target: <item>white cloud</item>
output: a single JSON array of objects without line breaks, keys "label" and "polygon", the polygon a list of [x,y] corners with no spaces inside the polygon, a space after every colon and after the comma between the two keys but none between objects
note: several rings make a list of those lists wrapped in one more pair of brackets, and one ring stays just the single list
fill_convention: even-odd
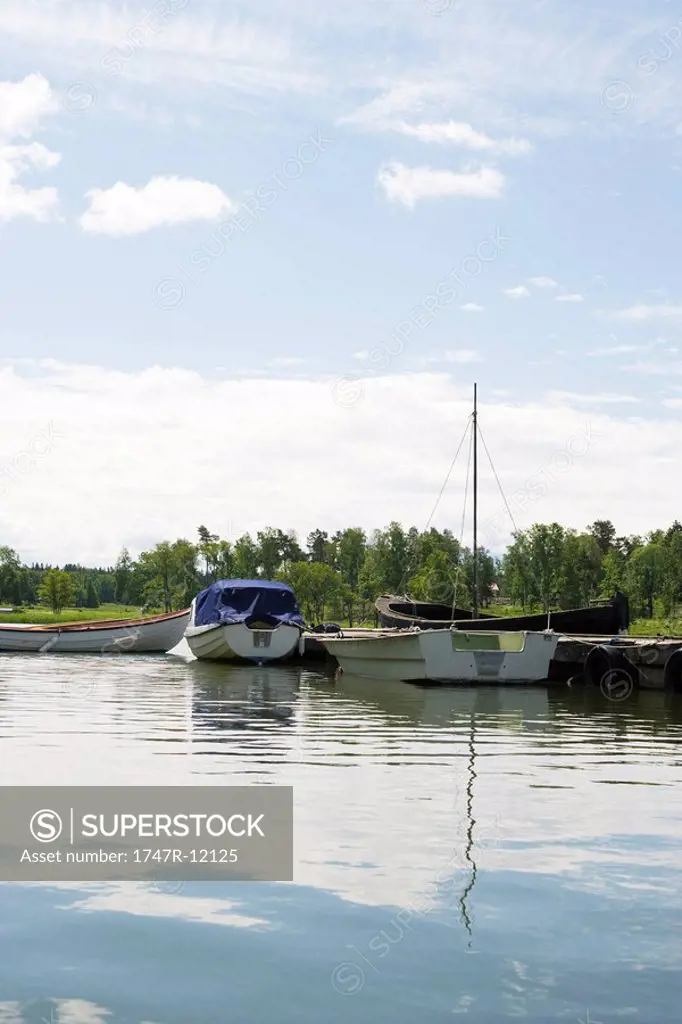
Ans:
[{"label": "white cloud", "polygon": [[[115,0],[4,0],[0,6],[0,37],[8,51],[35,55],[37,67],[57,66],[79,79],[87,68],[118,91],[123,81],[134,81],[148,89],[159,82],[185,96],[188,83],[208,87],[231,88],[253,94],[286,89],[304,92],[314,100],[333,95],[356,103],[357,91],[380,93],[393,114],[428,123],[473,121],[491,134],[529,134],[550,137],[576,129],[604,132],[600,91],[630,67],[635,75],[643,41],[653,28],[650,19],[629,14],[606,27],[598,10],[587,20],[576,11],[557,12],[556,2],[525,9],[522,26],[503,0],[492,0],[474,10],[459,7],[456,18],[428,18],[419,2],[392,3],[387,0],[348,0],[343,4],[315,4],[308,0],[273,0],[268,4],[217,4],[193,0],[169,17],[152,16],[154,31],[146,29],[143,13]],[[667,68],[673,77],[640,75],[632,82],[644,123],[653,109],[670,108],[673,129],[679,123],[678,67],[672,60]],[[122,52],[122,72],[117,78],[102,76],[102,61],[116,48]],[[390,39],[393,44],[377,62],[376,39]],[[141,36],[140,46],[129,43],[135,29]],[[102,104],[107,101],[107,87],[99,91]],[[630,117],[627,131],[639,128]],[[155,10],[172,5],[149,4]]]},{"label": "white cloud", "polygon": [[[454,454],[453,423],[464,423],[471,410],[471,388],[461,386],[461,373],[407,373],[361,379],[362,388],[344,391],[332,380],[268,379],[226,380],[186,370],[156,367],[134,373],[87,366],[63,366],[53,361],[47,365],[30,362],[0,369],[0,508],[4,525],[3,541],[18,549],[24,559],[112,564],[124,543],[134,552],[165,538],[195,537],[198,521],[228,537],[272,525],[295,526],[301,537],[317,526],[333,531],[350,523],[370,528],[384,526],[391,517],[423,528],[442,483],[443,468]],[[608,513],[622,533],[643,532],[679,517],[681,476],[671,475],[667,488],[639,488],[636,501],[631,501],[632,475],[623,472],[623,451],[632,466],[647,466],[660,457],[680,460],[682,425],[676,410],[653,421],[621,415],[614,403],[608,415],[598,411],[600,396],[565,397],[560,401],[536,393],[527,403],[509,397],[497,402],[481,394],[479,412],[484,435],[505,492],[510,497],[544,466],[550,467],[542,497],[513,512],[520,526],[556,519],[576,529]],[[44,457],[18,462],[25,472],[5,472],[51,420],[55,445]],[[501,508],[500,496],[493,476],[485,470],[480,479],[480,513],[483,521]],[[226,446],[221,431],[206,431],[204,424],[224,422],[226,408],[250,443]],[[310,468],[323,450],[334,451],[334,487],[322,487]],[[283,459],[272,459],[272,437],[284,427],[298,440]],[[453,471],[452,493],[464,482],[465,453]],[[436,527],[451,524],[453,510],[444,504]],[[420,430],[404,430],[405,409]],[[560,451],[572,452],[571,459],[550,464]],[[394,459],[396,435],[401,439],[401,460]]]},{"label": "white cloud", "polygon": [[58,107],[48,81],[40,74],[31,74],[17,82],[0,82],[0,221],[7,221],[19,217],[29,217],[42,223],[57,217],[58,197],[57,190],[52,187],[33,189],[25,187],[18,179],[31,172],[51,169],[60,161],[60,155],[52,152],[40,143],[12,144],[12,140],[30,138],[40,126],[42,119]]},{"label": "white cloud", "polygon": [[496,198],[501,195],[505,184],[505,179],[501,172],[491,168],[482,168],[476,171],[466,171],[458,172],[438,170],[426,166],[411,168],[397,162],[384,164],[377,176],[377,183],[383,188],[388,199],[412,208],[420,199],[434,199],[450,197]]},{"label": "white cloud", "polygon": [[5,221],[22,216],[28,216],[40,222],[45,222],[57,216],[58,198],[57,190],[52,187],[33,189],[26,188],[18,182],[18,177],[31,170],[45,170],[54,167],[60,160],[60,155],[52,152],[37,141],[24,146],[0,146],[0,221]]},{"label": "white cloud", "polygon": [[[391,62],[382,61],[381,72],[370,83],[383,94],[350,115],[355,123],[373,127],[370,120],[403,115],[412,123],[441,123],[451,116],[454,121],[470,121],[495,137],[502,133],[549,138],[576,132],[599,137],[643,131],[650,118],[667,124],[671,132],[678,123],[680,68],[672,59],[666,66],[667,75],[645,75],[636,65],[647,39],[655,28],[641,4],[639,13],[629,10],[607,27],[601,12],[595,9],[586,20],[576,9],[562,13],[557,2],[526,7],[522,26],[505,0],[489,0],[475,9],[458,4],[456,18],[417,19],[419,5],[375,2],[364,2],[365,20],[380,23],[399,48],[399,75],[391,79]],[[613,96],[601,91],[620,78],[628,67],[633,70],[629,82],[637,99],[638,118],[603,117]]]},{"label": "white cloud", "polygon": [[514,156],[531,152],[532,145],[525,139],[509,138],[496,140],[481,132],[477,131],[468,123],[451,121],[443,123],[430,123],[411,125],[403,121],[385,123],[384,130],[392,130],[427,143],[454,144],[473,150]]},{"label": "white cloud", "polygon": [[301,357],[289,356],[281,356],[270,360],[269,365],[277,367],[289,367],[302,365],[307,361]]},{"label": "white cloud", "polygon": [[482,358],[479,353],[474,350],[468,349],[461,349],[459,350],[447,350],[441,353],[432,355],[425,358],[424,362],[428,364],[440,364],[445,363],[468,364],[482,362]]},{"label": "white cloud", "polygon": [[467,312],[480,312],[484,311],[484,307],[478,304],[473,302],[463,304],[460,308],[461,310]]},{"label": "white cloud", "polygon": [[0,138],[11,139],[18,137],[29,138],[38,129],[43,118],[58,109],[58,104],[48,81],[40,74],[34,73],[26,76],[21,82],[0,82]]},{"label": "white cloud", "polygon": [[624,365],[619,368],[625,372],[635,372],[643,375],[660,376],[674,376],[682,373],[682,362],[675,362],[668,360],[666,362],[658,363],[651,361],[645,362],[641,361],[631,364]]},{"label": "white cloud", "polygon": [[110,0],[67,0],[56,2],[29,0],[4,0],[0,6],[0,38],[10,48],[39,55],[42,68],[48,61],[96,91],[99,101],[106,102],[128,82],[137,82],[147,90],[157,84],[178,90],[188,82],[204,87],[217,86],[255,95],[275,91],[301,92],[312,88],[323,79],[310,68],[311,60],[294,49],[286,33],[278,35],[269,18],[242,17],[208,10],[204,5],[178,0],[150,4],[147,11]]},{"label": "white cloud", "polygon": [[682,409],[682,398],[671,398],[662,400],[662,405],[667,408],[674,409]]},{"label": "white cloud", "polygon": [[588,352],[588,356],[598,357],[622,354],[632,354],[636,352],[640,352],[651,351],[655,346],[663,343],[660,339],[647,344],[638,345],[636,344],[617,344],[610,346],[601,347]]},{"label": "white cloud", "polygon": [[527,287],[523,285],[504,289],[504,294],[511,298],[517,299],[520,298],[526,298],[530,296],[530,293]]},{"label": "white cloud", "polygon": [[624,354],[633,353],[642,350],[642,346],[623,344],[594,349],[587,354],[596,357],[619,354]]},{"label": "white cloud", "polygon": [[427,101],[443,99],[443,94],[448,92],[448,85],[442,81],[432,83],[422,80],[396,82],[391,87],[351,113],[339,118],[339,124],[348,124],[367,131],[385,131],[394,130],[396,123],[400,122],[399,115],[417,114],[422,109]]},{"label": "white cloud", "polygon": [[584,301],[584,297],[578,293],[569,293],[555,296],[555,301],[576,303]]},{"label": "white cloud", "polygon": [[537,277],[532,277],[528,279],[528,283],[535,287],[540,289],[551,290],[558,287],[558,283],[550,277],[542,276]]},{"label": "white cloud", "polygon": [[640,403],[641,399],[635,396],[605,392],[592,394],[586,394],[562,391],[552,391],[547,396],[548,401],[553,402],[593,405],[606,404],[627,404]]},{"label": "white cloud", "polygon": [[678,306],[667,303],[654,305],[638,304],[622,310],[613,311],[610,315],[613,319],[621,320],[631,322],[642,322],[650,320],[655,320],[668,319],[677,320],[682,319],[682,306]]},{"label": "white cloud", "polygon": [[216,220],[222,215],[227,215],[234,209],[234,205],[218,186],[205,182],[171,176],[158,176],[139,189],[121,182],[108,189],[94,188],[86,194],[90,204],[79,220],[84,231],[118,236],[138,234],[162,226],[172,226],[194,221]]}]

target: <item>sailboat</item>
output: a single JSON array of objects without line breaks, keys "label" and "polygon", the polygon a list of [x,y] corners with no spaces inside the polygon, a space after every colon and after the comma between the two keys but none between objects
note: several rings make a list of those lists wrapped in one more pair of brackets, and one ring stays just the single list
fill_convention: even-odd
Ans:
[{"label": "sailboat", "polygon": [[[338,634],[332,637],[320,636],[320,643],[337,661],[343,672],[367,678],[413,682],[456,683],[461,682],[526,683],[546,680],[558,642],[558,635],[551,629],[540,630],[496,631],[484,628],[472,630],[451,627],[446,628],[422,629],[418,627],[390,634],[367,634],[361,637]],[[477,518],[478,512],[477,387],[474,383],[474,403],[472,419],[473,463],[473,534],[472,619],[478,619],[478,579]]]}]

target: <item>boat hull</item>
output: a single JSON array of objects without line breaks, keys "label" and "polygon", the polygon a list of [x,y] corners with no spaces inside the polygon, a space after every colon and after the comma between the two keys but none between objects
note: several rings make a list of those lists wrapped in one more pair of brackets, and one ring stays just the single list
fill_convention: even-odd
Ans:
[{"label": "boat hull", "polygon": [[410,601],[405,597],[384,594],[375,601],[375,608],[381,628],[408,628],[415,625],[422,629],[437,628],[445,628],[455,622],[467,622],[467,629],[469,621],[489,620],[493,617],[486,613],[480,613],[477,620],[472,619],[473,611],[465,609],[427,602]]},{"label": "boat hull", "polygon": [[166,653],[182,640],[189,618],[189,609],[169,615],[138,619],[111,621],[104,623],[82,623],[51,627],[39,627],[15,625],[0,625],[0,652],[91,654],[104,653]]},{"label": "boat hull", "polygon": [[302,632],[298,627],[287,624],[281,624],[274,628],[251,628],[242,622],[230,624],[217,624],[205,626],[188,626],[185,632],[185,638],[193,655],[200,660],[225,661],[229,662],[262,664],[286,660],[297,652]]},{"label": "boat hull", "polygon": [[[548,614],[502,617],[482,616],[475,620],[468,618],[451,619],[448,606],[421,602],[409,603],[403,598],[379,598],[375,605],[381,627],[404,629],[417,627],[423,630],[449,628],[453,627],[468,630],[488,630],[497,632],[522,631],[540,632],[548,627]],[[594,607],[550,612],[549,627],[556,632],[577,635],[593,635],[606,636],[617,635],[629,628],[629,611],[627,598],[623,595],[618,595],[606,605]]]},{"label": "boat hull", "polygon": [[444,629],[406,632],[393,635],[361,638],[324,638],[319,641],[336,660],[344,673],[371,679],[413,682],[459,683],[491,682],[496,684],[544,682],[548,676],[550,662],[556,650],[558,638],[552,631],[505,633],[472,632]]}]

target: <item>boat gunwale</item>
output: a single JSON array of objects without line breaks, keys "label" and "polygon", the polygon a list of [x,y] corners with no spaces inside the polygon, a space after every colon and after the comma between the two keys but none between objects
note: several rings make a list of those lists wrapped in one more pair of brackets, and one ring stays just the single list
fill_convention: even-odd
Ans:
[{"label": "boat gunwale", "polygon": [[81,632],[104,631],[144,625],[152,625],[157,623],[168,622],[183,616],[188,616],[190,609],[186,609],[157,616],[152,616],[135,619],[91,620],[85,622],[45,624],[22,624],[18,623],[0,624],[0,634],[4,631],[15,631],[23,634],[33,632],[52,632],[56,633],[69,632]]},{"label": "boat gunwale", "polygon": [[[618,594],[597,605],[566,609],[554,609],[549,612],[533,613],[510,616],[480,615],[477,620],[467,619],[429,619],[425,616],[396,610],[392,606],[398,604],[405,606],[409,602],[397,595],[383,595],[375,601],[375,609],[380,619],[390,620],[392,624],[381,627],[402,630],[418,628],[427,629],[460,628],[463,632],[469,629],[476,631],[485,629],[496,632],[519,631],[519,627],[508,629],[501,628],[503,624],[521,620],[536,619],[538,627],[541,619],[546,623],[549,615],[549,628],[556,632],[598,636],[611,635],[619,627],[614,623],[608,623],[609,614],[620,618],[620,628],[629,628],[629,607],[626,606],[625,621],[619,614]],[[600,632],[592,634],[584,628],[584,620],[589,617],[600,626]],[[433,605],[433,602],[413,602],[413,607]],[[541,630],[526,626],[533,633]],[[472,622],[485,623],[478,628]],[[613,625],[614,629],[604,628],[608,624]],[[418,624],[426,622],[428,626],[424,627]],[[576,619],[583,619],[579,624]]]},{"label": "boat gunwale", "polygon": [[476,639],[482,636],[496,636],[500,635],[509,636],[519,635],[528,636],[546,636],[551,637],[563,635],[552,629],[538,630],[519,630],[509,631],[491,630],[487,631],[481,630],[470,631],[457,629],[448,626],[428,629],[423,629],[416,627],[406,630],[396,630],[392,632],[379,633],[378,635],[350,636],[336,635],[319,638],[321,644],[347,642],[345,643],[358,642],[362,643],[371,642],[376,642],[387,639],[405,641],[412,638],[434,633],[445,633],[465,635]]}]

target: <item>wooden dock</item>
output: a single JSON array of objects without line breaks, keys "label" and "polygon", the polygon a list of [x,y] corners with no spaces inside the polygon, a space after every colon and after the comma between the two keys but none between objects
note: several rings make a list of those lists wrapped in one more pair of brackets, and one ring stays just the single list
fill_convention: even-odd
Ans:
[{"label": "wooden dock", "polygon": [[[677,655],[674,661],[669,663],[671,656],[682,649],[682,637],[643,637],[624,635],[616,637],[577,636],[561,636],[551,668],[550,679],[563,681],[573,676],[584,675],[588,656],[595,647],[607,648],[617,653],[617,660],[621,657],[636,669],[632,676],[633,685],[650,689],[663,689],[666,684],[682,693],[682,673],[678,667],[682,660],[682,655]],[[582,681],[593,682],[595,673],[591,671],[590,678]],[[605,666],[606,672],[614,670]]]},{"label": "wooden dock", "polygon": [[[574,685],[584,684],[598,687],[609,694],[637,688],[654,689],[668,688],[682,693],[682,637],[594,636],[576,636],[560,635],[554,659],[551,663],[548,683],[566,685],[569,681]],[[326,634],[306,633],[304,652],[297,659],[301,664],[321,661],[336,664],[336,660],[326,652],[319,639]],[[357,638],[369,635],[390,635],[404,631],[391,629],[343,629],[343,636]],[[602,649],[592,654],[586,668],[587,658],[596,647]]]}]

